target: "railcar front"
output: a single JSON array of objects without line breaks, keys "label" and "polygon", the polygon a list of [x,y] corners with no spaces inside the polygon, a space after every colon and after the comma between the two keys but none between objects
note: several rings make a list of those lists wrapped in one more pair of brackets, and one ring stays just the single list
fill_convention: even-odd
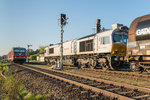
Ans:
[{"label": "railcar front", "polygon": [[10,62],[19,63],[21,64],[25,62],[27,57],[26,54],[26,49],[24,48],[19,47],[15,47],[13,48],[12,48],[10,52],[9,52],[7,56],[7,60]]},{"label": "railcar front", "polygon": [[13,48],[13,54],[14,52],[13,58],[13,62],[22,64],[23,63],[25,62],[27,57],[26,54],[26,49],[25,48],[17,47],[18,48]]}]

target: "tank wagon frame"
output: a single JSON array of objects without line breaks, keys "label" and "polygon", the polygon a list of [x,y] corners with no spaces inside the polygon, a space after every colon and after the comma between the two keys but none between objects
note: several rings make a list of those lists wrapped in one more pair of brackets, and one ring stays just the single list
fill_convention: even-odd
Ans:
[{"label": "tank wagon frame", "polygon": [[127,53],[130,63],[130,68],[134,71],[141,71],[141,72],[145,70],[149,72],[150,74],[150,14],[148,15],[142,16],[137,18],[132,22],[130,26],[129,33],[128,38],[129,36],[128,49]]}]

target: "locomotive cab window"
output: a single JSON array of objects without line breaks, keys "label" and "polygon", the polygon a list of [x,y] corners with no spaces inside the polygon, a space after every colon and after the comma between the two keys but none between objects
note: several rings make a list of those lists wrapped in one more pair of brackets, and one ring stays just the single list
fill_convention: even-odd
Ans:
[{"label": "locomotive cab window", "polygon": [[93,40],[89,40],[87,41],[86,42],[86,51],[93,51]]},{"label": "locomotive cab window", "polygon": [[119,34],[113,34],[113,43],[116,43],[127,44],[128,40],[128,35],[125,34],[127,33],[121,33]]},{"label": "locomotive cab window", "polygon": [[79,48],[80,52],[93,51],[93,39],[89,40],[80,42],[80,50]]},{"label": "locomotive cab window", "polygon": [[85,50],[85,41],[81,42],[80,43],[80,52],[84,52]]},{"label": "locomotive cab window", "polygon": [[102,37],[101,40],[101,44],[110,44],[110,37],[108,36],[104,37]]},{"label": "locomotive cab window", "polygon": [[114,34],[113,37],[113,42],[116,43],[123,43],[123,39],[121,34]]},{"label": "locomotive cab window", "polygon": [[54,48],[50,48],[49,50],[49,54],[53,54],[54,52]]},{"label": "locomotive cab window", "polygon": [[123,41],[126,45],[128,41],[128,35],[124,35],[123,38],[124,41]]}]

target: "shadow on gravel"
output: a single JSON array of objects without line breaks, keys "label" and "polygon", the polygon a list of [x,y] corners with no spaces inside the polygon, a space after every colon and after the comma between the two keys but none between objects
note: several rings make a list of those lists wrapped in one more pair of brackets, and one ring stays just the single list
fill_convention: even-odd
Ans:
[{"label": "shadow on gravel", "polygon": [[38,65],[48,65],[44,62],[28,62],[30,63],[26,62],[25,63],[25,64],[29,64]]},{"label": "shadow on gravel", "polygon": [[19,73],[25,71],[29,71],[27,69],[23,69],[21,70],[20,70],[12,72],[12,74],[14,74]]}]

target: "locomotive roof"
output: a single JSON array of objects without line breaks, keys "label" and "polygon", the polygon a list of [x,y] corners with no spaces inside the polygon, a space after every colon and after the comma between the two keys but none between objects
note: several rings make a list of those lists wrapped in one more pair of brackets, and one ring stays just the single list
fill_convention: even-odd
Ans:
[{"label": "locomotive roof", "polygon": [[135,38],[136,28],[139,22],[146,21],[146,20],[150,20],[150,14],[149,14],[147,15],[146,15],[139,17],[135,19],[134,20],[131,24],[129,30],[129,41],[131,42],[137,40]]},{"label": "locomotive roof", "polygon": [[91,34],[80,38],[77,40],[83,39],[89,37],[96,35],[96,33],[93,34]]},{"label": "locomotive roof", "polygon": [[23,47],[13,47],[13,49],[19,48],[20,49],[26,49]]},{"label": "locomotive roof", "polygon": [[[80,38],[78,40],[90,37],[95,36],[97,34],[99,34],[97,33],[93,33],[95,34],[91,34]],[[102,33],[102,32],[107,31],[112,29],[105,29],[105,30],[101,32],[98,33]]]}]

